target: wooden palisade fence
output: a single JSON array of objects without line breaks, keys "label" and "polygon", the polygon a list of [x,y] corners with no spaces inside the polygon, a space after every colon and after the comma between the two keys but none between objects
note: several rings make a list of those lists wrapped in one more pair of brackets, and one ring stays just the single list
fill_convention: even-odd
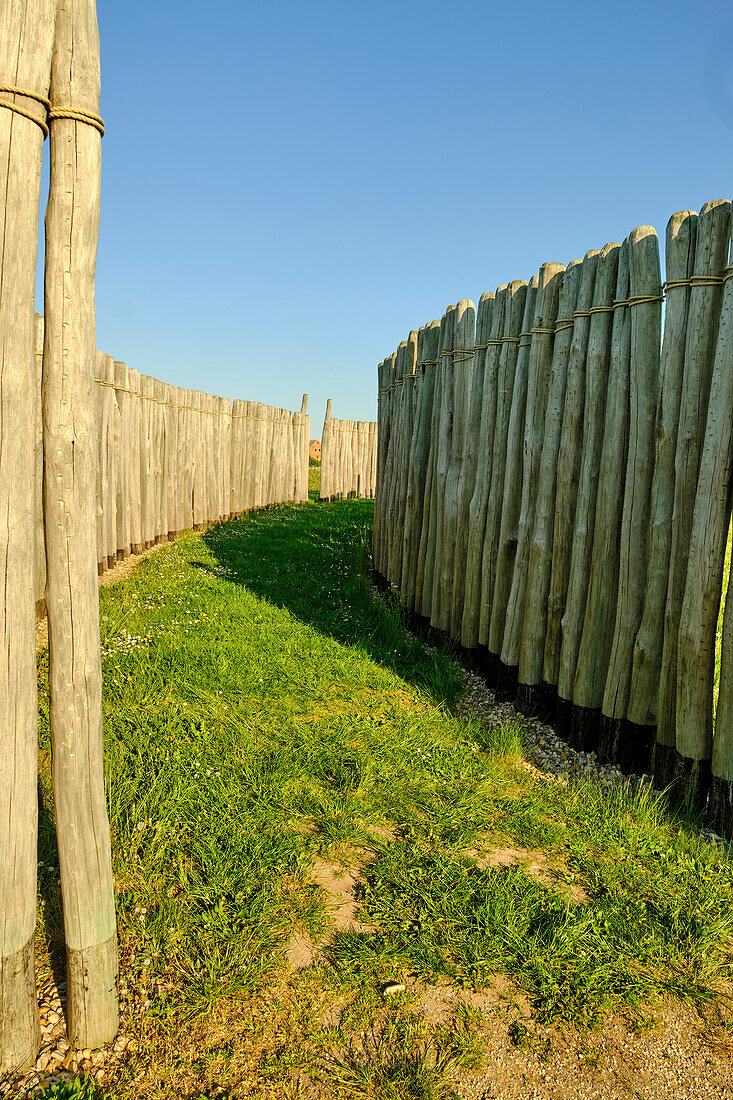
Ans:
[{"label": "wooden palisade fence", "polygon": [[[38,609],[45,604],[48,619],[50,710],[54,796],[67,956],[67,1037],[76,1048],[95,1048],[113,1040],[118,1028],[117,944],[109,829],[104,788],[97,572],[120,558],[191,528],[284,501],[307,500],[309,422],[305,400],[299,413],[177,389],[95,352],[95,274],[100,205],[101,144],[99,39],[95,0],[0,0],[0,282],[0,564],[5,581],[0,607],[0,699],[0,1077],[33,1065],[41,1041],[34,964],[37,885],[37,716],[35,628]],[[45,322],[33,315],[43,140],[50,139],[50,184],[46,217]]]},{"label": "wooden palisade fence", "polygon": [[377,422],[351,421],[331,418],[332,401],[328,398],[321,443],[321,466],[320,499],[333,501],[354,497],[363,499],[374,497],[376,482],[377,432]]},{"label": "wooden palisade fence", "polygon": [[[310,425],[305,394],[300,412],[294,413],[255,402],[228,399],[179,388],[143,374],[97,351],[92,430],[96,454],[96,561],[99,574],[130,555],[172,540],[185,529],[197,529],[255,510],[287,502],[301,503],[308,501],[308,453]],[[36,516],[36,605],[39,616],[44,611],[45,569],[43,519],[39,504]],[[36,316],[36,347],[43,349],[43,317]]]},{"label": "wooden palisade fence", "polygon": [[716,201],[672,215],[667,230],[664,282],[657,235],[650,226],[637,227],[623,243],[610,243],[567,265],[546,262],[529,282],[514,281],[481,296],[477,311],[469,300],[448,308],[443,318],[412,333],[379,367],[379,431],[373,553],[376,576],[394,587],[419,622],[462,646],[465,656],[486,670],[493,685],[525,709],[550,715],[569,742],[629,771],[653,772],[656,785],[706,811],[716,828],[733,837],[733,601],[727,602],[723,617],[717,714],[714,684],[716,645],[730,523],[733,456],[733,280],[730,202]]}]

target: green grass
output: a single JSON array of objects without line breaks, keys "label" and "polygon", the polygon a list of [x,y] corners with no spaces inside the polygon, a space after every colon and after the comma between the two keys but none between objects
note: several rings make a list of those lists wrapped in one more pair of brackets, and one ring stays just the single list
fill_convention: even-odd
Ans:
[{"label": "green grass", "polygon": [[[398,608],[372,602],[367,568],[372,502],[348,501],[333,505],[281,507],[183,538],[144,560],[129,580],[101,591],[106,765],[125,996],[133,999],[129,1026],[143,1052],[115,1081],[115,1097],[212,1094],[238,1080],[238,1096],[259,1096],[263,1081],[280,1096],[296,1069],[358,1096],[438,1098],[461,1058],[480,1058],[481,1043],[465,1021],[426,1030],[406,1003],[384,1003],[381,984],[396,980],[481,989],[498,973],[509,976],[541,1022],[594,1027],[613,1011],[638,1012],[668,994],[703,1004],[727,976],[733,924],[733,864],[649,797],[582,784],[567,788],[539,780],[520,765],[520,735],[513,726],[482,727],[454,717],[451,708],[462,688],[462,673],[447,652],[429,652],[406,632]],[[375,931],[337,935],[321,965],[288,979],[283,949],[295,929],[320,938],[330,924],[323,892],[307,880],[314,857],[364,863],[363,918]],[[41,797],[39,947],[61,959],[62,931],[50,777],[46,669],[41,661]],[[538,881],[526,867],[485,867],[473,854],[500,845],[544,852],[557,881]],[[345,1005],[336,1033],[319,1022],[325,1004]],[[353,1044],[366,1027],[376,1038],[366,1053]],[[580,884],[589,904],[573,904],[567,891]]]},{"label": "green grass", "polygon": [[318,501],[320,492],[321,474],[320,462],[318,465],[309,465],[308,478],[309,476],[309,499],[313,502]]}]

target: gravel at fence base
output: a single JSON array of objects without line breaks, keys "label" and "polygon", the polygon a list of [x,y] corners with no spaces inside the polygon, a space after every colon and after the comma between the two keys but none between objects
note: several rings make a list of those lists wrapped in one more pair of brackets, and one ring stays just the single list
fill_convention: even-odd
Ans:
[{"label": "gravel at fence base", "polygon": [[66,997],[66,982],[57,983],[53,977],[38,975],[37,980],[38,998],[41,1027],[41,1045],[34,1069],[22,1076],[0,1081],[0,1097],[26,1098],[40,1095],[56,1082],[69,1081],[88,1075],[102,1085],[112,1063],[118,1062],[130,1045],[122,1029],[109,1047],[98,1050],[73,1050],[66,1037],[65,1013]]},{"label": "gravel at fence base", "polygon": [[[521,730],[525,759],[529,767],[553,782],[566,783],[583,778],[596,778],[605,786],[628,784],[630,788],[647,787],[652,792],[652,777],[648,775],[623,774],[617,767],[600,763],[594,752],[578,752],[560,737],[554,729],[535,718],[525,716],[510,703],[498,701],[482,676],[474,672],[461,668],[464,679],[464,690],[455,707],[456,713],[489,726],[496,726],[505,722],[511,723]],[[393,609],[397,594],[395,589],[392,594],[382,591],[377,585],[372,585],[372,598]],[[702,828],[701,835],[721,848],[730,847],[718,834],[707,828]],[[438,653],[435,647],[425,644],[428,653]]]}]

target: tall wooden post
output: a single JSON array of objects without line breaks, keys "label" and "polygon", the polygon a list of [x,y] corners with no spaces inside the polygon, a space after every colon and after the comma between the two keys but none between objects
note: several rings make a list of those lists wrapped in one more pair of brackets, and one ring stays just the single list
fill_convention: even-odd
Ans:
[{"label": "tall wooden post", "polygon": [[692,524],[706,423],[722,291],[720,281],[728,254],[731,210],[728,202],[713,201],[704,204],[699,215],[694,268],[687,322],[684,371],[675,459],[674,502],[657,717],[657,738],[654,763],[655,783],[664,789],[672,781],[677,766],[676,749],[676,709],[678,638],[688,565]]},{"label": "tall wooden post", "polygon": [[545,637],[547,626],[547,601],[550,579],[555,508],[556,470],[564,408],[568,361],[574,325],[573,316],[576,304],[583,261],[573,260],[563,274],[555,332],[544,436],[539,470],[535,516],[529,560],[527,588],[518,674],[521,700],[527,712],[533,711],[538,701],[537,687],[541,684]]},{"label": "tall wooden post", "polygon": [[520,504],[517,526],[517,544],[510,590],[507,603],[506,620],[500,659],[506,667],[518,668],[519,660],[531,542],[534,527],[535,509],[546,418],[549,383],[553,356],[554,329],[558,310],[560,289],[565,266],[556,262],[545,262],[540,269],[528,364],[528,382],[521,481],[517,488]]},{"label": "tall wooden post", "polygon": [[612,641],[616,607],[619,564],[619,539],[623,504],[629,428],[629,373],[631,325],[629,305],[629,247],[627,239],[622,245],[619,254],[612,329],[603,446],[601,454],[590,570],[590,579],[573,693],[573,702],[576,707],[595,712],[595,721],[599,720]]},{"label": "tall wooden post", "polygon": [[[33,959],[36,901],[37,794],[37,709],[35,655],[35,489],[35,457],[33,452],[36,369],[34,354],[34,293],[42,151],[49,84],[55,0],[6,0],[0,7],[0,152],[0,378],[0,568],[5,579],[0,607],[0,700],[0,995],[0,1075],[30,1066],[35,1059],[40,1039]],[[89,521],[92,538],[95,542],[94,497]],[[92,568],[96,584],[96,550],[94,546]],[[14,94],[13,87],[32,95]]]},{"label": "tall wooden post", "polygon": [[486,433],[493,436],[493,447],[486,460],[488,467],[484,487],[487,492],[485,527],[482,533],[479,519],[480,546],[478,559],[479,573],[476,592],[479,606],[473,624],[478,630],[478,645],[488,646],[493,605],[508,451],[507,446],[516,370],[519,359],[519,344],[527,298],[531,293],[528,282],[514,279],[505,287],[505,304],[503,328],[499,324],[491,338],[495,355],[498,350],[495,415],[493,430]]},{"label": "tall wooden post", "polygon": [[664,612],[667,594],[675,482],[675,458],[685,355],[686,334],[691,290],[690,279],[694,270],[698,216],[690,210],[672,214],[667,226],[665,256],[667,290],[656,427],[655,460],[652,487],[648,565],[643,616],[634,645],[632,678],[628,710],[628,720],[635,725],[655,727],[664,629]]},{"label": "tall wooden post", "polygon": [[48,572],[47,593],[50,661],[50,719],[53,748],[53,774],[67,954],[68,1005],[67,1026],[69,1040],[77,1047],[94,1048],[112,1040],[118,1028],[117,945],[109,831],[104,789],[98,599],[94,516],[96,457],[96,430],[92,393],[95,344],[95,275],[100,203],[101,133],[94,122],[100,107],[99,41],[95,0],[58,0],[51,82],[51,186],[46,221],[45,335],[43,405],[45,456],[44,508]]},{"label": "tall wooden post", "polygon": [[[573,696],[573,688],[582,633],[589,582],[596,504],[596,496],[605,421],[605,407],[608,382],[614,294],[616,286],[620,243],[607,243],[598,258],[590,320],[586,359],[583,431],[573,533],[573,538],[565,608],[562,621],[562,642],[558,672],[559,713],[566,713]],[[586,738],[596,742],[598,730],[597,722],[588,729],[584,713],[575,713],[571,741],[578,747],[585,747]]]},{"label": "tall wooden post", "polygon": [[630,362],[630,430],[620,544],[618,593],[615,627],[603,700],[606,752],[609,757],[642,772],[649,768],[652,744],[633,743],[623,736],[622,722],[626,716],[632,674],[633,646],[642,617],[646,579],[652,480],[655,454],[655,427],[661,348],[661,272],[657,233],[650,225],[634,228],[629,237],[631,339]]},{"label": "tall wooden post", "polygon": [[589,250],[583,259],[567,372],[566,391],[557,464],[556,498],[553,531],[553,552],[548,600],[547,627],[543,663],[543,681],[555,689],[558,683],[562,638],[562,620],[565,609],[570,570],[578,482],[580,469],[585,393],[585,373],[590,324],[590,310],[592,306],[599,250]]}]

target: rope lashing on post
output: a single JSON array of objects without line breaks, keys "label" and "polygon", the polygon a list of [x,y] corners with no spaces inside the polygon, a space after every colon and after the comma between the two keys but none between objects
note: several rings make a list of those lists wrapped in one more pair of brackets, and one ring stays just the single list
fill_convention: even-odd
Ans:
[{"label": "rope lashing on post", "polygon": [[40,103],[46,109],[46,119],[41,119],[27,109],[0,98],[0,106],[32,121],[42,130],[45,139],[49,136],[49,126],[50,122],[61,119],[69,119],[92,126],[98,130],[101,136],[104,136],[105,128],[103,119],[97,114],[69,107],[54,106],[48,98],[30,90],[11,85],[0,84],[0,93],[4,93],[22,96]]},{"label": "rope lashing on post", "polygon": [[[534,328],[530,331],[521,333],[519,337],[506,336],[489,340],[484,344],[476,344],[473,349],[457,349],[441,351],[440,357],[454,355],[458,352],[465,352],[466,359],[475,352],[508,342],[520,344],[523,348],[529,344],[520,342],[525,337],[530,337],[534,334],[556,334],[573,327],[577,317],[590,317],[596,314],[613,312],[618,308],[658,302],[664,302],[666,293],[669,289],[700,286],[721,286],[733,277],[733,264],[725,267],[723,276],[703,275],[694,275],[687,279],[667,281],[662,285],[662,295],[642,295],[613,301],[612,305],[594,306],[587,310],[576,310],[570,318],[559,319],[556,323],[554,329]],[[436,364],[440,360],[427,360],[423,363]],[[380,391],[380,395],[390,392],[388,388]]]},{"label": "rope lashing on post", "polygon": [[48,115],[49,122],[64,119],[69,119],[83,123],[91,126],[98,130],[102,137],[105,133],[105,128],[103,119],[99,116],[95,114],[77,109],[51,106]]},{"label": "rope lashing on post", "polygon": [[664,301],[664,295],[659,295],[655,296],[649,295],[640,295],[629,297],[625,302],[629,307],[643,304],[660,303]]},{"label": "rope lashing on post", "polygon": [[701,274],[699,275],[694,275],[686,279],[672,280],[668,281],[663,284],[663,290],[665,293],[670,289],[686,287],[705,286],[719,286],[723,284],[725,280],[725,276],[718,276]]},{"label": "rope lashing on post", "polygon": [[554,335],[555,329],[546,328],[540,327],[536,327],[531,330],[530,335],[541,334]]},{"label": "rope lashing on post", "polygon": [[[232,413],[225,410],[219,410],[203,409],[187,405],[172,403],[125,387],[119,386],[101,379],[94,379],[98,385],[114,389],[118,392],[129,394],[143,400],[158,404],[169,409],[195,412],[215,416],[225,416],[230,418],[256,422],[280,424],[285,425],[285,419],[277,419]],[[292,413],[288,410],[281,410],[290,417],[297,414]]]},{"label": "rope lashing on post", "polygon": [[[49,135],[49,129],[45,120],[41,119],[30,111],[6,100],[0,98],[0,106],[33,122],[42,130],[45,140]],[[22,96],[37,101],[45,107],[47,114],[51,109],[51,102],[47,98],[32,91],[11,85],[0,84],[0,93],[5,93]]]}]

